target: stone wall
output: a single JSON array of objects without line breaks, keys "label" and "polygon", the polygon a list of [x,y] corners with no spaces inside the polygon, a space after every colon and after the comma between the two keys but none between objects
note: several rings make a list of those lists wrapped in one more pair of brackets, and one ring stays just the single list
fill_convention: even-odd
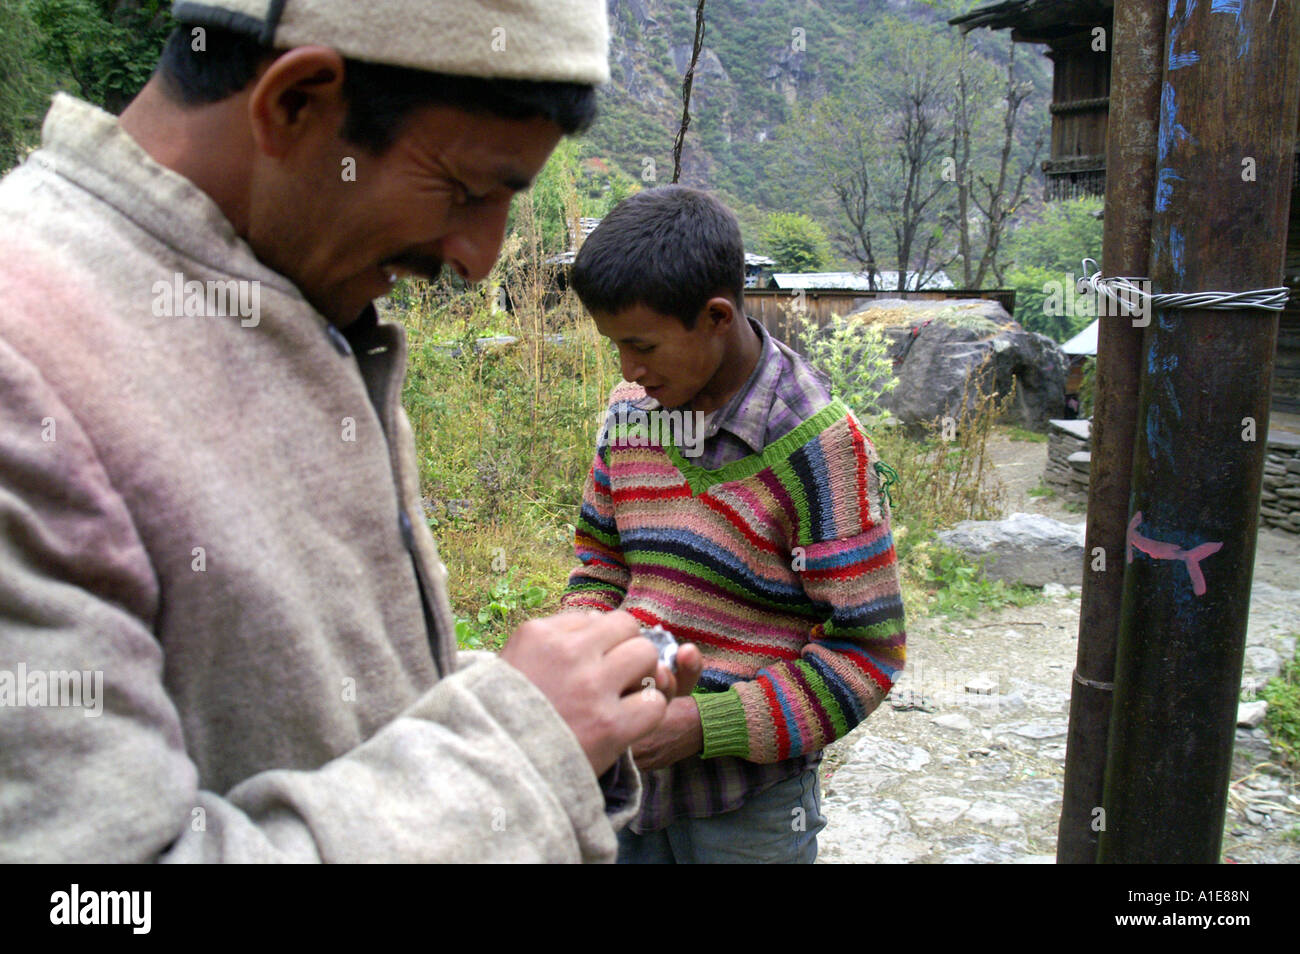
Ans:
[{"label": "stone wall", "polygon": [[[1300,435],[1281,431],[1271,431],[1267,440],[1267,450],[1261,499],[1261,525],[1300,534]],[[1088,490],[1088,473],[1090,462],[1090,422],[1085,420],[1052,420],[1049,438],[1048,457],[1043,479],[1061,498],[1078,502],[1086,507]]]},{"label": "stone wall", "polygon": [[1269,433],[1261,499],[1261,520],[1265,525],[1294,532],[1300,532],[1300,436],[1287,433]]},{"label": "stone wall", "polygon": [[1076,502],[1086,507],[1088,494],[1090,421],[1086,420],[1051,420],[1049,433],[1048,458],[1043,480],[1063,500]]}]

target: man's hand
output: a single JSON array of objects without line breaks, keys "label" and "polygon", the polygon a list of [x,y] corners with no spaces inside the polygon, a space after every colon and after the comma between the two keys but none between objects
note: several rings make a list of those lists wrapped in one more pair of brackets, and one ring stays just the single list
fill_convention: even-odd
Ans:
[{"label": "man's hand", "polygon": [[522,672],[546,696],[577,737],[597,776],[603,774],[632,742],[655,729],[668,707],[667,698],[693,689],[703,667],[698,648],[684,645],[679,651],[677,677],[659,664],[655,647],[639,635],[640,622],[625,612],[598,613],[590,611],[568,613],[527,622],[518,628],[501,653],[501,658]]},{"label": "man's hand", "polygon": [[657,729],[638,741],[632,748],[632,754],[638,769],[649,770],[664,768],[701,751],[703,746],[702,724],[697,704],[693,698],[688,695],[676,697],[668,706],[666,714]]}]

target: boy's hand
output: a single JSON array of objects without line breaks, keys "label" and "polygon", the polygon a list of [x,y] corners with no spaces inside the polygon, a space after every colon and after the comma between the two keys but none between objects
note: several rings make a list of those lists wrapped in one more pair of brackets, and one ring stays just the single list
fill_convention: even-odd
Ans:
[{"label": "boy's hand", "polygon": [[591,611],[566,613],[522,624],[499,655],[538,687],[573,731],[598,777],[605,772],[631,743],[657,728],[668,706],[667,698],[693,689],[703,667],[698,648],[684,645],[679,652],[677,677],[659,663],[655,646],[639,636],[640,622],[625,612],[598,613]]},{"label": "boy's hand", "polygon": [[[702,751],[703,743],[702,725],[698,707],[694,699],[688,695],[680,695],[668,705],[666,714],[656,729],[633,745],[632,753],[636,766],[642,770],[652,770],[666,767]],[[681,667],[679,654],[679,675]]]},{"label": "boy's hand", "polygon": [[[678,666],[673,687],[675,691],[667,693],[670,698],[688,696],[692,693],[702,673],[703,667],[702,655],[696,645],[692,643],[679,645],[676,661]],[[660,667],[660,672],[672,676],[664,667]]]}]

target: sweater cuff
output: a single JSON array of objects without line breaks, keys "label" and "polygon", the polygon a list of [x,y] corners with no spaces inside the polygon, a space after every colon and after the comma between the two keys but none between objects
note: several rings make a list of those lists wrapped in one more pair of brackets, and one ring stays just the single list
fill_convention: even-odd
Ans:
[{"label": "sweater cuff", "polygon": [[[553,796],[566,808],[584,861],[612,862],[618,850],[611,819],[606,812],[606,797],[577,738],[545,696],[524,674],[498,657],[476,663],[457,675],[516,744],[532,766],[550,786]],[[634,775],[633,799],[640,800],[639,778]]]},{"label": "sweater cuff", "polygon": [[726,756],[749,758],[748,726],[743,705],[738,694],[733,688],[724,692],[713,692],[697,693],[693,695],[699,709],[703,733],[703,746],[700,757],[704,759]]},{"label": "sweater cuff", "polygon": [[592,609],[602,612],[610,612],[618,609],[625,594],[621,591],[610,587],[596,586],[583,586],[569,589],[561,596],[560,605],[562,611],[576,611]]}]

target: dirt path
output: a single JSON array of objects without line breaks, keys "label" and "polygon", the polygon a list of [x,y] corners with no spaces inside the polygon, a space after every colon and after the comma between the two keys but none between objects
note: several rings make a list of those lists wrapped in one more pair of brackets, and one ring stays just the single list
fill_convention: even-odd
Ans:
[{"label": "dirt path", "polygon": [[[1020,863],[1053,862],[1061,798],[1071,674],[1075,663],[1079,600],[1074,592],[1029,607],[1007,609],[973,621],[952,621],[942,617],[909,620],[907,670],[887,702],[862,727],[829,749],[823,773],[825,812],[830,822],[820,838],[820,862]],[[1295,774],[1272,767],[1263,729],[1239,729],[1223,847],[1225,857],[1238,862],[1300,862],[1300,840],[1284,834],[1300,825],[1300,788]],[[1271,531],[1260,534],[1247,651],[1247,678],[1263,683],[1294,650],[1300,623],[1300,537]],[[1084,519],[1051,499],[1028,497],[1026,491],[1039,483],[1047,445],[999,441],[991,449],[1007,493],[1008,511],[1038,512],[1075,523]]]}]

